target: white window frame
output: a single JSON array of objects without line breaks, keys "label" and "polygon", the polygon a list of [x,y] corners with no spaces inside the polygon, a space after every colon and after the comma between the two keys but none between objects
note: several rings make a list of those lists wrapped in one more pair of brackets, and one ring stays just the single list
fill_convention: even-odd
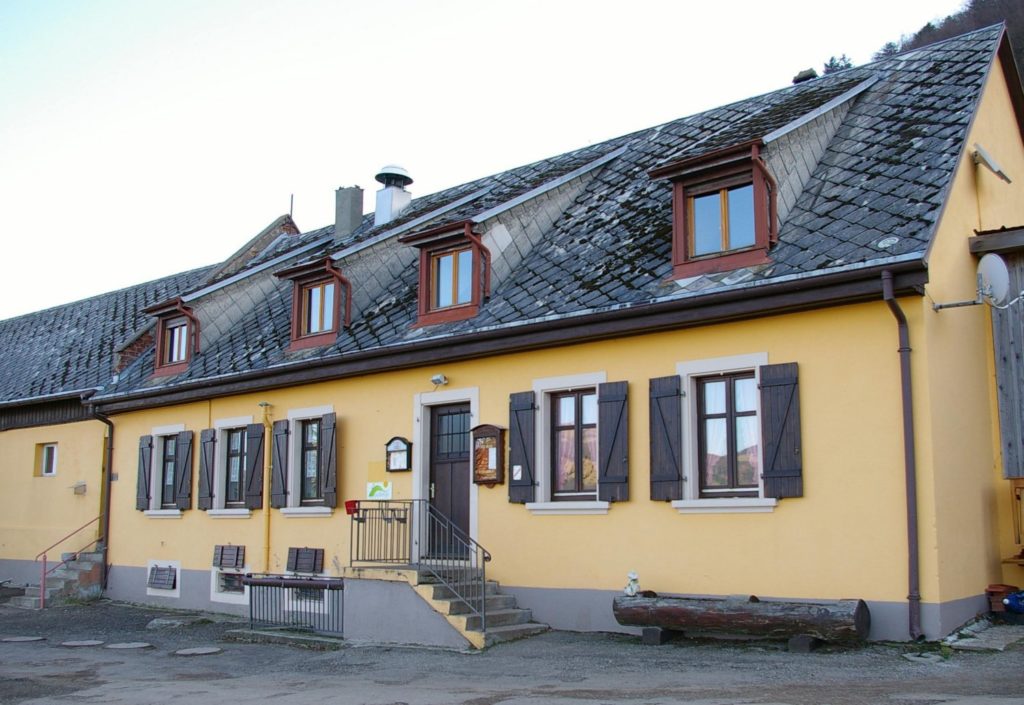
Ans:
[{"label": "white window frame", "polygon": [[[551,432],[553,414],[551,400],[553,394],[581,389],[593,388],[596,392],[599,385],[607,382],[607,373],[603,371],[535,379],[532,385],[538,410],[535,416],[535,455],[534,462],[537,501],[526,503],[526,508],[534,515],[566,515],[607,514],[610,507],[610,502],[596,500],[568,501],[552,501]],[[598,426],[598,438],[601,433]]]},{"label": "white window frame", "polygon": [[[153,518],[181,519],[183,510],[176,508],[161,508],[162,473],[163,438],[174,435],[186,430],[184,423],[153,427],[150,434],[153,438],[152,451],[150,468],[151,472],[150,485],[150,508],[143,513],[147,516]],[[159,595],[167,591],[158,591]]]},{"label": "white window frame", "polygon": [[220,589],[220,579],[222,574],[231,574],[244,575],[251,570],[247,563],[243,568],[223,568],[216,566],[211,566],[210,598],[211,602],[246,605],[249,603],[249,585],[244,585],[242,593],[225,592]]},{"label": "white window frame", "polygon": [[[58,444],[54,442],[40,444],[40,476],[45,477],[54,477],[57,475],[58,453]],[[52,447],[52,466],[47,471],[46,462],[46,450]]]},{"label": "white window frame", "polygon": [[[767,351],[737,355],[677,362],[676,370],[681,379],[681,408],[683,452],[682,464],[684,475],[684,499],[670,502],[680,514],[707,513],[750,513],[771,512],[777,505],[777,499],[764,497],[763,462],[764,445],[763,438],[759,438],[758,451],[759,480],[757,497],[701,498],[698,471],[698,415],[696,407],[698,378],[740,372],[753,372],[756,385],[760,385],[760,368],[770,362]],[[760,395],[755,398],[757,420],[760,428],[761,414]]]},{"label": "white window frame", "polygon": [[[162,560],[148,559],[144,578],[146,586],[146,595],[152,597],[160,597],[172,599],[180,599],[182,576],[181,565],[180,561],[174,560]],[[173,590],[168,590],[153,588],[148,585],[149,576],[150,572],[153,567],[173,567],[175,570],[175,586]]]},{"label": "white window frame", "polygon": [[325,505],[308,505],[304,507],[301,503],[299,470],[301,466],[301,443],[295,441],[300,438],[302,421],[320,418],[329,413],[334,413],[333,404],[289,410],[287,417],[289,424],[287,459],[288,465],[286,476],[287,480],[287,506],[279,510],[282,515],[288,517],[308,517],[329,516],[333,515],[334,509]]},{"label": "white window frame", "polygon": [[[252,416],[242,416],[214,420],[213,426],[216,435],[213,483],[211,491],[214,506],[207,512],[208,516],[220,518],[247,518],[251,516],[251,510],[245,507],[225,507],[226,498],[224,490],[227,470],[227,456],[228,450],[227,431],[242,428],[244,435],[246,427],[254,422]],[[243,479],[244,477],[245,468],[243,468]]]}]

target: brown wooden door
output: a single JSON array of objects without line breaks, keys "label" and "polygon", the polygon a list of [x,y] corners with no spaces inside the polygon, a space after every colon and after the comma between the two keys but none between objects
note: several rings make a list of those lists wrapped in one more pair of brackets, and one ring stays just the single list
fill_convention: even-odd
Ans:
[{"label": "brown wooden door", "polygon": [[[470,435],[470,409],[468,404],[451,405],[431,407],[430,501],[434,509],[453,523],[465,536],[469,537]],[[458,553],[452,548],[459,542],[453,540],[450,532],[440,531],[435,528],[429,538],[430,554],[450,556]]]}]

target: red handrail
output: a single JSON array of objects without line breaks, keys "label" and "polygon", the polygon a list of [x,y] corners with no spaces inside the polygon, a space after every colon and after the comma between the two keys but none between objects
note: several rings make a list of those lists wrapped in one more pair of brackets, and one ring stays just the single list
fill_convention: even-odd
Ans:
[{"label": "red handrail", "polygon": [[[101,514],[60,539],[43,550],[35,556],[35,560],[42,559],[40,586],[40,609],[45,608],[46,590],[46,576],[67,563],[69,561],[63,560],[48,571],[47,568],[47,552],[65,541],[99,520],[102,516]],[[83,546],[82,548],[74,552],[75,557],[100,539],[97,537]]]}]

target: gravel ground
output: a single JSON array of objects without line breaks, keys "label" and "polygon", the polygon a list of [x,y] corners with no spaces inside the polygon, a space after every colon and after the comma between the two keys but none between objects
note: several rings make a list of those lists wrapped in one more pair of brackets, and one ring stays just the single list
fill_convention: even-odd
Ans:
[{"label": "gravel ground", "polygon": [[[246,624],[214,614],[180,627],[151,630],[145,626],[156,617],[179,618],[187,614],[104,602],[90,605],[55,607],[38,613],[0,606],[0,636],[45,636],[43,643],[0,643],[0,703],[166,703],[185,696],[192,703],[352,703],[383,705],[499,705],[606,703],[725,705],[744,703],[804,705],[886,703],[896,705],[1024,705],[1024,648],[1018,645],[999,653],[941,653],[937,647],[874,644],[858,649],[827,648],[810,654],[790,654],[778,643],[679,641],[658,647],[642,646],[638,638],[620,635],[553,632],[476,653],[347,645],[336,651],[315,651],[283,645],[223,642],[224,632]],[[146,641],[155,647],[144,651],[116,651],[100,647],[62,648],[60,642],[88,639],[118,642]],[[175,650],[199,646],[218,646],[224,650],[213,656],[185,658],[171,656]],[[924,651],[943,656],[930,663],[912,663],[902,655]]]}]

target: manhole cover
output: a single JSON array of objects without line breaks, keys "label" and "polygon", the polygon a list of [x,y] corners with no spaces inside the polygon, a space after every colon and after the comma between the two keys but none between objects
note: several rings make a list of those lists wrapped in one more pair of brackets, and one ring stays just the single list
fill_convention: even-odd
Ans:
[{"label": "manhole cover", "polygon": [[179,656],[198,656],[211,655],[219,653],[223,650],[217,647],[195,647],[193,648],[188,648],[179,650],[174,652],[174,655]]},{"label": "manhole cover", "polygon": [[1,642],[13,643],[36,642],[45,640],[45,637],[37,636],[13,636],[11,637],[6,637],[0,640]]},{"label": "manhole cover", "polygon": [[64,647],[89,647],[100,646],[104,644],[104,641],[94,640],[79,640],[75,641],[70,641],[62,642],[60,645]]}]

